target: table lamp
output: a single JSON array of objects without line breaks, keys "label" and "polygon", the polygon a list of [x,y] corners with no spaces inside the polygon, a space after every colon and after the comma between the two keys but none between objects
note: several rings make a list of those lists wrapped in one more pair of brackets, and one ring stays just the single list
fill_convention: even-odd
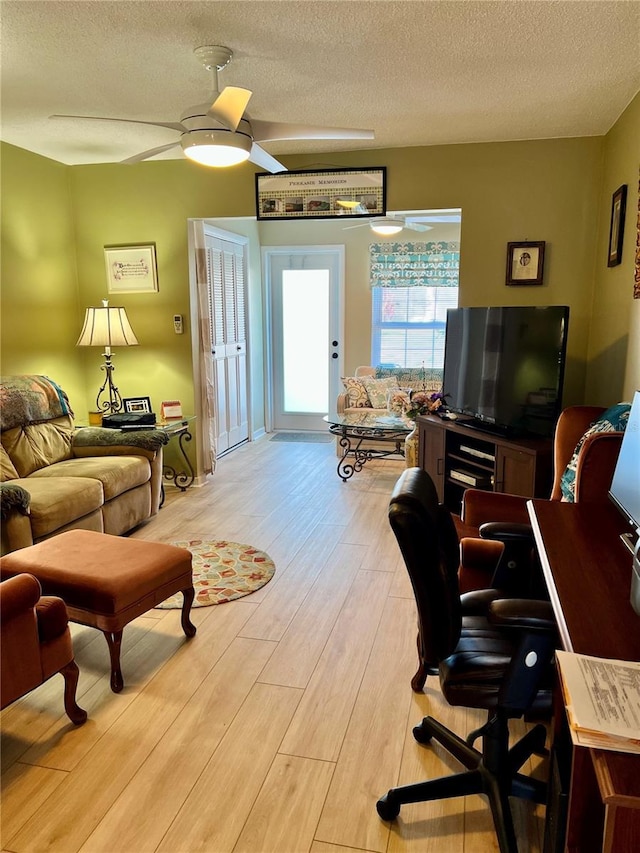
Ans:
[{"label": "table lamp", "polygon": [[[124,307],[108,307],[108,300],[102,300],[103,307],[86,307],[83,329],[76,345],[81,346],[104,346],[104,363],[100,368],[107,373],[104,382],[100,388],[96,400],[97,408],[105,414],[110,414],[120,411],[122,407],[122,399],[117,387],[114,385],[112,375],[115,368],[112,363],[111,346],[128,346],[139,345],[132,329]],[[108,394],[108,399],[101,400],[102,394]]]}]

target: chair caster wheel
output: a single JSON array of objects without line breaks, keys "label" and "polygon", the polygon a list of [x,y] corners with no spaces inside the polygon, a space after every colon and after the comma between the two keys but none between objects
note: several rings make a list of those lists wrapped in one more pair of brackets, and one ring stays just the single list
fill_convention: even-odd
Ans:
[{"label": "chair caster wheel", "polygon": [[429,744],[433,736],[423,728],[422,723],[413,728],[413,734],[414,738],[418,743],[423,744]]},{"label": "chair caster wheel", "polygon": [[389,799],[389,792],[379,799],[376,804],[377,811],[380,818],[385,821],[392,821],[399,815],[400,809],[400,804],[393,799]]}]

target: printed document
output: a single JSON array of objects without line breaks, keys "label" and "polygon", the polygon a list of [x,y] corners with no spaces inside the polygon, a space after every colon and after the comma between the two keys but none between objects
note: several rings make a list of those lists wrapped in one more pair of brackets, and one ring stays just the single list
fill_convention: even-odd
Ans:
[{"label": "printed document", "polygon": [[570,728],[574,743],[595,748],[636,753],[640,753],[640,662],[615,660],[570,653],[558,650],[556,656]]}]

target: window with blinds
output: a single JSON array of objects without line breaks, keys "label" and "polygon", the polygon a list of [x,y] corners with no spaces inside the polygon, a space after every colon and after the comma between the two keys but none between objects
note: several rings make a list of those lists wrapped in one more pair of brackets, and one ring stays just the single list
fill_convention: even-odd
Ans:
[{"label": "window with blinds", "polygon": [[372,364],[378,366],[442,368],[444,361],[444,347],[447,309],[458,307],[459,243],[435,243],[386,243],[374,244],[370,247],[372,299]]}]

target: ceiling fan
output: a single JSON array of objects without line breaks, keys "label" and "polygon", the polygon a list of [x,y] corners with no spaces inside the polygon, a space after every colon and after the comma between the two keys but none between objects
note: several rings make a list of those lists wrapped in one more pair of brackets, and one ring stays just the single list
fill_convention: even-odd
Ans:
[{"label": "ceiling fan", "polygon": [[420,232],[424,232],[432,229],[432,227],[421,222],[412,220],[410,216],[397,216],[390,215],[381,217],[375,217],[356,225],[348,226],[342,230],[347,230],[368,225],[376,233],[385,236],[391,236],[398,233],[404,229]]},{"label": "ceiling fan", "polygon": [[219,90],[218,73],[228,65],[234,55],[228,47],[215,45],[195,48],[194,54],[213,75],[213,91],[211,101],[187,107],[177,122],[160,122],[90,116],[53,115],[49,118],[70,118],[103,121],[117,121],[163,127],[178,131],[181,135],[180,139],[157,147],[125,159],[121,163],[135,163],[148,159],[179,145],[187,157],[208,166],[229,166],[247,160],[272,173],[287,171],[286,167],[261,147],[260,143],[278,140],[299,139],[374,139],[374,131],[368,130],[315,126],[252,119],[245,111],[252,94],[248,89],[232,86]]}]

